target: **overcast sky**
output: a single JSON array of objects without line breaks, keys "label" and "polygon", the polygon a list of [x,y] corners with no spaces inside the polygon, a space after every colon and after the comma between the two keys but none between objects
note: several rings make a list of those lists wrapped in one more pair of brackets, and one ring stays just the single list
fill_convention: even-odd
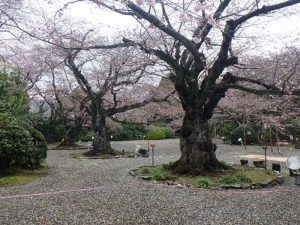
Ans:
[{"label": "overcast sky", "polygon": [[[281,16],[279,19],[262,23],[254,29],[250,28],[244,31],[242,35],[242,39],[244,37],[245,42],[248,41],[250,36],[255,36],[259,35],[265,37],[265,42],[256,42],[256,47],[259,52],[262,48],[267,51],[277,51],[288,45],[296,45],[296,41],[300,46],[300,12],[297,16],[297,14]],[[88,22],[91,28],[95,27],[103,32],[106,36],[110,36],[121,31],[125,31],[139,25],[131,16],[122,16],[111,11],[99,9],[95,3],[79,2],[78,3],[70,5],[63,15],[71,15],[75,20]],[[39,7],[43,9],[46,13],[53,14],[57,9],[57,7],[62,7],[67,0],[62,0],[50,1],[55,4],[46,4],[47,1],[43,0],[27,0],[33,2],[30,4],[39,4]],[[61,6],[54,5],[56,4],[60,5]]]}]

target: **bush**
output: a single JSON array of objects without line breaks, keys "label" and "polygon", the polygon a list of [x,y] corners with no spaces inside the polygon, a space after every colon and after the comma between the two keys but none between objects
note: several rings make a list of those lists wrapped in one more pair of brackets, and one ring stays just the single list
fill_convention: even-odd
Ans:
[{"label": "bush", "polygon": [[[244,132],[246,132],[246,144],[257,144],[258,141],[257,136],[257,135],[254,129],[249,126],[243,125],[242,125],[233,130],[233,131],[231,135],[231,143],[234,144],[241,144],[238,141],[239,138],[242,138],[243,142],[244,143],[245,143],[244,136]],[[248,134],[249,133],[251,134]]]},{"label": "bush", "polygon": [[42,133],[37,130],[28,124],[24,123],[23,122],[22,126],[29,131],[30,134],[32,139],[34,149],[34,159],[36,164],[40,164],[41,160],[46,158],[47,154],[47,143],[45,138]]},{"label": "bush", "polygon": [[29,132],[24,128],[16,124],[12,123],[1,123],[0,126],[0,169],[3,170],[7,169],[11,167],[15,167],[28,168],[33,166],[32,158],[31,137]]},{"label": "bush", "polygon": [[224,123],[225,124],[222,124],[221,131],[221,135],[223,138],[221,139],[225,142],[223,143],[227,143],[230,142],[230,138],[232,133],[237,127],[235,124],[231,123]]},{"label": "bush", "polygon": [[34,129],[35,129],[42,133],[45,138],[48,142],[60,142],[64,136],[66,132],[67,128],[64,124],[65,124],[63,120],[56,120],[52,121],[51,119],[44,116],[40,114],[35,113],[31,113],[29,117],[30,123]]},{"label": "bush", "polygon": [[78,136],[77,140],[78,139],[77,141],[79,141],[79,140],[83,142],[93,141],[92,140],[92,138],[95,137],[95,132],[91,130],[85,130]]},{"label": "bush", "polygon": [[150,140],[161,140],[166,138],[166,136],[163,130],[161,129],[153,129],[155,130],[151,130],[148,132],[148,136]]},{"label": "bush", "polygon": [[[41,160],[46,157],[47,149],[46,141],[41,133],[37,131],[29,125],[24,123],[19,122],[13,118],[6,116],[2,114],[0,117],[0,169],[5,170],[11,168],[19,168],[28,169],[40,164]],[[33,139],[37,141],[37,146],[33,146]]]},{"label": "bush", "polygon": [[167,127],[161,127],[160,129],[164,132],[165,136],[165,138],[169,138],[173,137],[173,133],[172,129],[171,129]]}]

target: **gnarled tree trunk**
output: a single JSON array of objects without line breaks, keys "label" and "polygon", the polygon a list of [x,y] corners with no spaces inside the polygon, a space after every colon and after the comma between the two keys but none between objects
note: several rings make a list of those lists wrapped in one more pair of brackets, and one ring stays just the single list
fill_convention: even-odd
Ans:
[{"label": "gnarled tree trunk", "polygon": [[95,136],[93,144],[93,150],[94,154],[101,153],[105,152],[110,153],[112,149],[111,148],[109,137],[107,133],[107,130],[105,122],[105,118],[100,118],[98,122],[96,124],[95,132]]},{"label": "gnarled tree trunk", "polygon": [[220,164],[216,157],[215,150],[216,150],[216,146],[212,141],[209,129],[209,124],[207,119],[203,119],[201,113],[197,112],[191,113],[186,111],[182,127],[180,133],[180,140],[181,156],[179,160],[173,164],[173,168],[175,172],[179,173],[183,173],[200,174],[204,172],[220,168]]},{"label": "gnarled tree trunk", "polygon": [[87,155],[96,155],[100,153],[110,153],[112,150],[109,137],[107,133],[106,122],[106,114],[105,110],[102,105],[103,103],[101,98],[97,97],[95,97],[92,102],[92,118],[93,126],[95,133],[95,135],[92,148],[93,149],[88,152],[84,154]]}]

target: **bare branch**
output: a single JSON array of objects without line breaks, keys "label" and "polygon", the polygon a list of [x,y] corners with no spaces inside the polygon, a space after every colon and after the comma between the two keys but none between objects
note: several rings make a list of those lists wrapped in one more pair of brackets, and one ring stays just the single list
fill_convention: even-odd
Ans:
[{"label": "bare branch", "polygon": [[266,14],[273,11],[300,3],[300,0],[289,0],[276,4],[268,6],[262,6],[262,7],[247,14],[235,20],[236,27],[238,25],[239,25],[252,18],[258,16],[262,14]]}]

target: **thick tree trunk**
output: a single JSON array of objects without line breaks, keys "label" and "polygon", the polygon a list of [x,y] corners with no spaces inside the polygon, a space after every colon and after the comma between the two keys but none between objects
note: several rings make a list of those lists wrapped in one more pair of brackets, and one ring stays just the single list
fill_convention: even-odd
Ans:
[{"label": "thick tree trunk", "polygon": [[100,99],[94,99],[94,100],[92,104],[92,118],[93,126],[95,133],[95,135],[93,143],[92,150],[84,154],[89,155],[95,155],[103,153],[111,153],[112,149],[110,144],[110,140],[107,131],[105,119],[106,119],[105,112],[105,111],[102,107],[102,100]]},{"label": "thick tree trunk", "polygon": [[216,146],[213,142],[210,134],[208,121],[201,118],[200,113],[194,113],[190,114],[186,112],[181,130],[180,136],[180,140],[181,156],[179,160],[173,164],[173,168],[175,172],[179,173],[202,174],[206,172],[218,169],[221,165],[218,161],[215,154]]},{"label": "thick tree trunk", "polygon": [[95,138],[93,144],[93,151],[96,153],[94,154],[101,153],[110,153],[112,149],[110,143],[110,141],[105,124],[105,122],[100,124],[96,130],[95,134]]}]

